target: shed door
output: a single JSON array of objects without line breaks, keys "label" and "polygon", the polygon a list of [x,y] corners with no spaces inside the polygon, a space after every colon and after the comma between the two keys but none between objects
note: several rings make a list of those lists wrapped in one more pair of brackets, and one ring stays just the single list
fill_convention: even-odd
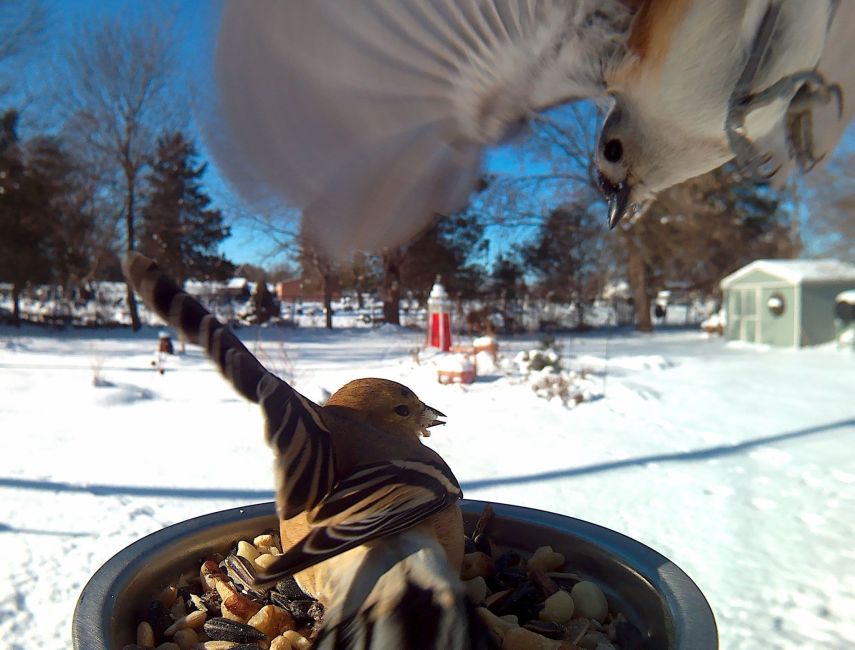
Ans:
[{"label": "shed door", "polygon": [[733,319],[732,332],[740,340],[755,343],[759,316],[758,311],[758,290],[754,288],[733,288],[730,292],[730,301],[728,318]]}]

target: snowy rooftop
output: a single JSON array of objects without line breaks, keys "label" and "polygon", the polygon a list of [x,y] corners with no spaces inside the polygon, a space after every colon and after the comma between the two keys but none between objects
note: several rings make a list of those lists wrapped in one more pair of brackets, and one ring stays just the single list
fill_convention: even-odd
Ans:
[{"label": "snowy rooftop", "polygon": [[723,288],[729,286],[753,271],[760,271],[783,279],[794,284],[801,284],[807,282],[851,280],[855,284],[855,265],[831,259],[821,260],[803,260],[776,259],[772,260],[757,260],[743,267],[720,281]]}]

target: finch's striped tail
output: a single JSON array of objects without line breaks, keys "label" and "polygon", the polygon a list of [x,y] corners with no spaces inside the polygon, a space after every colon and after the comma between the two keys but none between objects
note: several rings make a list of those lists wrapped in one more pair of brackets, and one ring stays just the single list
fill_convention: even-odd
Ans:
[{"label": "finch's striped tail", "polygon": [[289,518],[318,504],[333,486],[334,462],[329,432],[323,422],[319,407],[298,393],[288,384],[268,371],[228,328],[221,323],[196,300],[178,287],[174,281],[161,271],[154,261],[138,253],[128,252],[123,263],[124,274],[146,305],[179,331],[191,342],[203,347],[225,377],[243,397],[262,406],[265,418],[267,440],[276,453],[277,504],[281,518]]}]

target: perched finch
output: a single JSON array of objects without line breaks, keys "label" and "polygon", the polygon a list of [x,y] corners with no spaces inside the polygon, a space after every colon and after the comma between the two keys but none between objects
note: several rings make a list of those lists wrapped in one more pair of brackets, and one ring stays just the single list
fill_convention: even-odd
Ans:
[{"label": "perched finch", "polygon": [[423,647],[478,648],[480,621],[472,617],[459,580],[464,540],[459,484],[441,457],[419,440],[428,428],[442,423],[443,414],[421,402],[409,388],[390,380],[370,378],[351,381],[332,395],[324,407],[311,402],[265,368],[224,325],[160,271],[152,259],[130,252],[124,260],[124,274],[148,307],[193,342],[203,347],[236,391],[262,407],[268,441],[274,452],[277,505],[284,553],[260,575],[251,570],[243,578],[255,584],[294,574],[302,589],[328,606],[323,631],[334,647],[350,647],[342,639],[358,632],[368,648],[412,647],[403,641],[423,628],[410,608],[417,605],[436,615],[432,638]]},{"label": "perched finch", "polygon": [[461,209],[476,184],[483,148],[500,142],[541,110],[586,97],[610,103],[594,157],[598,183],[608,203],[610,225],[662,190],[734,159],[750,173],[783,177],[795,163],[806,170],[833,149],[855,110],[843,95],[855,82],[847,51],[855,21],[855,3],[835,0],[425,0],[419,2],[260,0],[226,4],[218,39],[217,66],[220,118],[209,140],[222,166],[244,196],[273,196],[301,210],[305,229],[331,257],[402,243],[425,229],[436,215]]}]

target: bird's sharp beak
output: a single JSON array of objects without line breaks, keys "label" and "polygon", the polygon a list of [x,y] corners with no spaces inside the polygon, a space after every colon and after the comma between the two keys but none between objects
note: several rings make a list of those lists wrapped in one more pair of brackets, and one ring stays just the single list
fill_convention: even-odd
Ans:
[{"label": "bird's sharp beak", "polygon": [[438,419],[448,417],[441,412],[429,406],[425,405],[425,407],[421,417],[422,429],[421,434],[426,437],[431,436],[427,428],[446,424],[445,421]]},{"label": "bird's sharp beak", "polygon": [[608,206],[608,224],[610,229],[614,229],[628,211],[630,190],[628,183],[624,181],[615,186],[612,186],[611,190],[606,195]]}]

